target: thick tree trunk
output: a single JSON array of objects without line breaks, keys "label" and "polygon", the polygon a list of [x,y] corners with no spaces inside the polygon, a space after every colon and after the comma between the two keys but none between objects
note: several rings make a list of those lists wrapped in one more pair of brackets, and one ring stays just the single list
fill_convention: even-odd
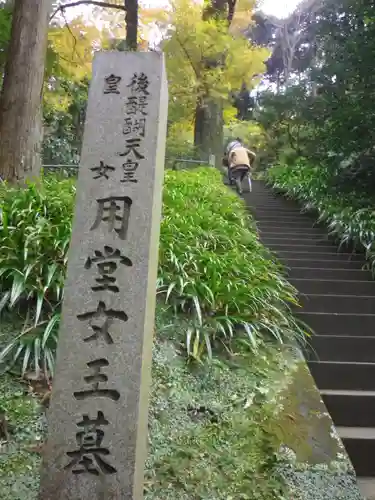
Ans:
[{"label": "thick tree trunk", "polygon": [[125,0],[126,16],[125,15],[126,25],[126,46],[127,50],[132,51],[137,51],[138,45],[138,0]]},{"label": "thick tree trunk", "polygon": [[[211,99],[207,97],[205,100],[199,98],[196,108],[195,119],[194,144],[203,159],[208,159],[210,154],[215,155],[216,168],[220,168],[223,151],[223,127],[224,123],[223,116],[223,102],[219,99]],[[236,4],[236,0],[210,0],[203,10],[202,21],[208,21],[211,19],[222,19],[227,21],[229,27],[232,20]],[[214,65],[219,66],[225,63],[225,55],[223,61],[219,57],[217,61],[206,61],[206,67],[208,68]]]},{"label": "thick tree trunk", "polygon": [[200,99],[197,104],[195,113],[194,144],[197,152],[202,160],[208,160],[210,154],[215,155],[215,163],[217,168],[220,168],[223,152],[223,107],[220,100],[205,100]]},{"label": "thick tree trunk", "polygon": [[47,41],[48,19],[52,0],[14,0],[12,30],[0,102],[0,177],[11,182],[22,182],[27,178],[36,176],[40,173],[41,161],[40,153],[43,132],[42,121],[42,95]]}]

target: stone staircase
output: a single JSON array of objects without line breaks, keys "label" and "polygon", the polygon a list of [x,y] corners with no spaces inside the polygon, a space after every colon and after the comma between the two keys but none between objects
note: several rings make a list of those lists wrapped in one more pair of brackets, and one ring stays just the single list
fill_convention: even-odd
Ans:
[{"label": "stone staircase", "polygon": [[375,284],[369,271],[363,270],[364,256],[341,252],[337,254],[337,248],[327,239],[327,229],[314,226],[314,218],[301,214],[297,204],[274,194],[263,182],[253,182],[253,193],[244,193],[244,198],[253,214],[260,232],[261,241],[276,254],[289,270],[289,281],[299,290],[302,309],[298,309],[297,316],[314,330],[310,343],[311,347],[306,354],[310,370],[356,471],[360,486],[369,489],[367,498],[375,498]]}]

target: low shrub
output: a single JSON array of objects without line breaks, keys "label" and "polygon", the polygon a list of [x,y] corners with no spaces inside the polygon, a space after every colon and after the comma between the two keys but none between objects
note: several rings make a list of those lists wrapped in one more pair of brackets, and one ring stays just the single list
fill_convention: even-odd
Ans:
[{"label": "low shrub", "polygon": [[[271,345],[260,349],[257,356],[251,356],[247,350],[238,353],[230,364],[218,355],[211,363],[188,365],[177,339],[184,334],[189,322],[180,314],[177,318],[171,309],[158,303],[156,310],[155,330],[157,335],[153,347],[152,384],[150,393],[148,455],[145,471],[145,500],[226,500],[230,499],[255,500],[290,500],[280,469],[280,446],[286,442],[287,433],[297,432],[289,412],[284,417],[283,402],[278,396],[294,373],[292,362],[281,350]],[[40,464],[40,454],[36,453],[46,436],[46,421],[40,411],[37,399],[28,392],[26,387],[13,377],[3,376],[0,380],[0,410],[5,411],[12,430],[12,441],[0,456],[0,499],[5,500],[34,500],[38,499]],[[11,332],[14,324],[2,322],[2,330]],[[279,428],[287,419],[289,423],[285,431]],[[39,391],[46,390],[39,386]]]},{"label": "low shrub", "polygon": [[21,330],[0,354],[0,367],[2,363],[8,368],[22,358],[22,373],[32,365],[38,373],[41,368],[46,372],[53,372],[53,359],[57,341],[58,313],[63,294],[67,254],[71,232],[71,223],[75,189],[73,180],[60,181],[52,176],[48,176],[36,185],[30,183],[25,189],[13,188],[2,185],[0,189],[1,224],[0,229],[0,285],[1,289],[0,312],[5,309],[24,318],[24,326]]},{"label": "low shrub", "polygon": [[189,354],[198,360],[206,351],[210,356],[214,345],[220,342],[230,349],[237,330],[242,330],[245,334],[241,339],[253,350],[267,338],[282,342],[293,339],[297,335],[303,338],[303,333],[297,326],[287,304],[296,304],[295,291],[281,274],[279,266],[259,241],[256,230],[243,202],[233,192],[223,185],[220,174],[214,169],[201,168],[191,172],[169,172],[166,178],[164,194],[164,208],[161,232],[158,290],[165,300],[177,309],[194,316],[195,326],[187,331],[186,345]]},{"label": "low shrub", "polygon": [[275,348],[261,349],[257,356],[250,356],[248,351],[239,352],[230,366],[217,356],[212,363],[197,364],[193,367],[187,365],[174,338],[186,330],[186,320],[181,316],[173,319],[168,312],[161,315],[159,306],[156,323],[157,333],[153,356],[153,380],[150,405],[149,424],[150,447],[145,476],[145,500],[212,500],[242,499],[247,500],[285,500],[289,498],[279,473],[279,450],[284,438],[276,430],[279,409],[277,385],[288,376],[284,373],[292,370],[286,366],[284,354]]},{"label": "low shrub", "polygon": [[[296,304],[295,292],[282,275],[279,267],[258,240],[256,232],[241,200],[222,184],[220,173],[212,169],[203,168],[188,172],[166,172],[163,217],[161,228],[158,295],[174,309],[191,315],[192,325],[181,340],[186,346],[188,355],[200,360],[205,353],[211,356],[215,347],[231,351],[238,340],[249,348],[255,351],[267,338],[278,342],[291,341],[297,336],[302,339],[304,335],[293,319],[288,304]],[[0,363],[7,369],[21,360],[22,373],[30,369],[52,373],[70,234],[75,189],[73,180],[46,177],[37,185],[30,185],[25,189],[14,188],[1,190],[0,264],[1,308],[19,313],[24,319],[24,327],[0,354]]]},{"label": "low shrub", "polygon": [[327,170],[312,166],[305,162],[301,162],[293,165],[278,165],[269,169],[267,176],[268,182],[276,189],[301,203],[304,209],[317,211],[318,215],[317,221],[327,223],[330,235],[339,241],[340,247],[344,245],[350,245],[356,249],[365,251],[366,256],[369,260],[373,274],[375,273],[375,212],[373,208],[375,201],[355,191],[343,193],[333,187]]}]

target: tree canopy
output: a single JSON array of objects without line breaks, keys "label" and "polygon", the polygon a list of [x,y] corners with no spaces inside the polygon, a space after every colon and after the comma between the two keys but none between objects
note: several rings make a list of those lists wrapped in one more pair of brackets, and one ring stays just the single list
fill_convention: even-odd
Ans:
[{"label": "tree canopy", "polygon": [[363,189],[373,189],[375,185],[375,170],[371,167],[375,157],[373,146],[374,114],[374,77],[371,67],[375,46],[375,7],[372,1],[339,0],[325,2],[315,11],[314,16],[300,25],[300,46],[295,56],[289,79],[283,86],[261,94],[257,116],[259,121],[268,131],[275,154],[283,154],[287,151],[290,157],[301,156],[307,157],[330,170],[334,184],[359,183]]}]

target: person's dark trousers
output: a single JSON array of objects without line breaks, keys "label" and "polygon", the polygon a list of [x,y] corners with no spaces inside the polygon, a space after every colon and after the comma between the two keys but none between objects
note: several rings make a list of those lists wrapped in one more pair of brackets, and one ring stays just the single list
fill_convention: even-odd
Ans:
[{"label": "person's dark trousers", "polygon": [[238,194],[242,194],[242,185],[244,178],[248,175],[250,170],[248,166],[244,165],[239,165],[233,169],[232,168],[230,173],[231,177],[235,182]]},{"label": "person's dark trousers", "polygon": [[228,174],[228,179],[229,185],[231,185],[233,180],[232,173],[232,168],[231,170],[228,166],[228,171],[227,176]]}]

